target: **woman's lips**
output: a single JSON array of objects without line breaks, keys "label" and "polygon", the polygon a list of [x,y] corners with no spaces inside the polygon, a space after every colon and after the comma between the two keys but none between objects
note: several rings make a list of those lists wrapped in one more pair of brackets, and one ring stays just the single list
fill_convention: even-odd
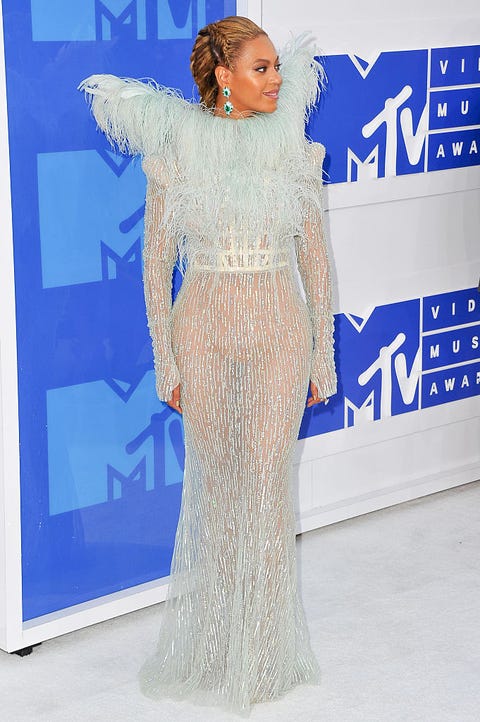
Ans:
[{"label": "woman's lips", "polygon": [[268,97],[272,99],[278,99],[279,95],[279,91],[277,90],[273,91],[264,92],[263,94]]}]

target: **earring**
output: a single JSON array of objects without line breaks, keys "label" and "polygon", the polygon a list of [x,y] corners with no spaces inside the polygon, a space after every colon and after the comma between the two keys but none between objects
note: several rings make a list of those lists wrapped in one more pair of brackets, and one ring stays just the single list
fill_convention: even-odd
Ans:
[{"label": "earring", "polygon": [[[224,110],[227,115],[231,114],[234,108],[233,104],[228,100],[227,100],[224,105]],[[222,91],[224,97],[229,98],[231,95],[231,91],[229,87],[225,86]]]}]

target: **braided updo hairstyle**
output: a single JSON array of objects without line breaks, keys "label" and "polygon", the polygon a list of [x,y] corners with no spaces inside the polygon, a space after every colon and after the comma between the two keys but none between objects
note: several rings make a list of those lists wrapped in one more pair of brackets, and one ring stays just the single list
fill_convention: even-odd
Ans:
[{"label": "braided updo hairstyle", "polygon": [[215,69],[219,64],[232,69],[244,42],[254,39],[261,35],[266,35],[265,31],[248,18],[237,16],[230,16],[216,22],[211,23],[200,30],[195,41],[190,59],[190,69],[199,90],[201,102],[208,108],[214,108],[219,88],[215,74]]}]

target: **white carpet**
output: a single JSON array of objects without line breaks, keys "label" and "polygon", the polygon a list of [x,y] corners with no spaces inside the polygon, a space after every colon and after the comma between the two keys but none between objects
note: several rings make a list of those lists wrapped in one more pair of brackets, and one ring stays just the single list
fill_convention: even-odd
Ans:
[{"label": "white carpet", "polygon": [[[480,717],[480,481],[311,532],[297,538],[301,587],[312,639],[322,667],[321,686],[296,688],[278,702],[254,706],[250,719],[254,722],[478,722]],[[162,605],[156,606],[43,643],[28,658],[0,653],[0,719],[4,722],[39,720],[47,722],[94,721],[225,722],[242,718],[214,709],[167,701],[156,703],[143,697],[137,688],[137,671],[155,644]]]}]

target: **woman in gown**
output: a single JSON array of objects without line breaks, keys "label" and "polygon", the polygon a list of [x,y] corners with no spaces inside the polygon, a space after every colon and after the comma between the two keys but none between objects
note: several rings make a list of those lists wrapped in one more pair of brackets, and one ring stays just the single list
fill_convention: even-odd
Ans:
[{"label": "woman in gown", "polygon": [[[322,70],[310,48],[298,42],[282,53],[282,67],[268,35],[248,19],[233,17],[211,24],[199,32],[191,58],[191,68],[203,102],[189,103],[173,90],[153,84],[103,74],[89,77],[79,86],[87,92],[98,125],[123,152],[142,155],[147,181],[144,251],[144,283],[148,321],[153,343],[158,397],[183,414],[186,457],[182,500],[167,596],[156,655],[141,669],[142,687],[148,695],[187,698],[203,704],[217,704],[246,716],[254,702],[272,700],[299,683],[318,683],[319,667],[312,650],[296,582],[295,525],[291,477],[294,451],[310,382],[309,406],[324,401],[336,391],[329,265],[322,227],[322,165],[325,148],[304,138],[304,120],[317,96]],[[172,272],[178,255],[184,280],[172,308]],[[301,294],[297,268],[306,294]]]}]

